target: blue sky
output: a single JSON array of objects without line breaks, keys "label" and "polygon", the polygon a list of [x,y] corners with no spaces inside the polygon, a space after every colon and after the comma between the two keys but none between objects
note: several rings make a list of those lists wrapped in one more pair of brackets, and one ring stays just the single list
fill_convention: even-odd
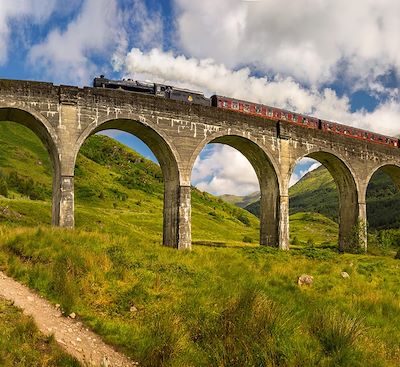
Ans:
[{"label": "blue sky", "polygon": [[[0,78],[7,78],[51,81],[57,84],[90,85],[93,77],[102,73],[111,78],[127,77],[164,82],[204,91],[208,95],[217,93],[255,101],[297,111],[391,135],[400,134],[400,99],[399,95],[400,73],[400,1],[351,0],[322,1],[304,0],[162,0],[8,0],[0,0]],[[193,171],[192,182],[200,188],[218,194],[227,193],[246,194],[258,189],[257,179],[247,161],[238,153],[225,146],[209,146],[200,157]],[[109,134],[133,147],[148,157],[155,157],[136,139],[114,131]],[[292,179],[293,183],[316,165],[314,161],[306,160],[299,163]],[[226,166],[226,162],[235,162],[235,169]],[[242,173],[241,178],[236,177],[239,169]]]}]

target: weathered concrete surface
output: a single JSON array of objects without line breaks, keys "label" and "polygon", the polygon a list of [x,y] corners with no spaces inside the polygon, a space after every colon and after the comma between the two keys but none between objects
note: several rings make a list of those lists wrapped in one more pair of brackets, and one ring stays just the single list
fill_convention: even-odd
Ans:
[{"label": "weathered concrete surface", "polygon": [[261,196],[260,244],[289,249],[289,205],[288,190],[290,177],[297,162],[304,157],[314,158],[326,166],[334,178],[338,188],[340,205],[339,244],[341,250],[348,251],[362,250],[366,248],[366,188],[371,177],[380,168],[389,173],[396,183],[400,185],[400,150],[320,131],[294,126],[284,122],[279,123],[265,119],[210,107],[193,105],[152,96],[112,90],[58,86],[48,83],[22,81],[0,80],[0,121],[13,121],[25,125],[37,134],[48,150],[54,168],[53,193],[53,224],[66,227],[74,227],[74,191],[73,184],[75,161],[81,146],[90,135],[106,129],[117,129],[131,133],[139,137],[152,149],[160,164],[165,181],[163,244],[185,250],[191,246],[191,226],[190,181],[193,164],[201,151],[209,142],[227,144],[243,153],[253,166],[260,182]]}]

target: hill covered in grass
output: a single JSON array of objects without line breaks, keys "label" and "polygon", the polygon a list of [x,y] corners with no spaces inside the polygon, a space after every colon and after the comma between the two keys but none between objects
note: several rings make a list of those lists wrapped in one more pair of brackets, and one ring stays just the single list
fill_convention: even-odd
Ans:
[{"label": "hill covered in grass", "polygon": [[[289,189],[290,201],[290,214],[305,212],[319,213],[337,222],[338,220],[338,191],[331,175],[325,167],[321,166],[320,167],[308,173],[300,180]],[[372,178],[367,191],[367,216],[370,229],[379,229],[400,228],[400,192],[390,178],[383,172],[377,172]],[[260,207],[259,200],[245,207],[245,209],[257,216],[259,216]]]},{"label": "hill covered in grass", "polygon": [[[0,200],[0,268],[9,275],[26,284],[54,303],[59,303],[66,313],[75,312],[80,321],[144,366],[196,367],[201,366],[241,367],[251,366],[397,366],[400,362],[400,318],[398,260],[393,259],[395,249],[389,246],[375,255],[340,255],[331,247],[336,241],[336,223],[321,215],[298,213],[291,217],[293,250],[287,253],[258,245],[258,219],[251,214],[197,189],[192,192],[193,216],[192,224],[194,244],[192,252],[179,251],[161,246],[163,185],[159,167],[117,142],[105,136],[93,136],[86,142],[79,155],[76,170],[76,230],[50,228],[51,171],[43,149],[34,135],[24,128],[3,122],[0,127],[7,126],[7,154],[0,153],[7,192]],[[23,184],[12,187],[7,178],[14,170],[22,181],[32,178],[31,185],[43,188],[44,198],[31,197]],[[301,274],[310,274],[315,278],[312,286],[299,286],[296,281]],[[34,152],[41,149],[42,159]],[[341,272],[346,272],[350,277],[344,278]]]}]

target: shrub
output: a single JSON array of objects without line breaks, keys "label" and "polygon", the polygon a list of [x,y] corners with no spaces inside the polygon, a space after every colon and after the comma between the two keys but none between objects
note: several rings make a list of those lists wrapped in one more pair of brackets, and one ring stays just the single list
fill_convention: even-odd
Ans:
[{"label": "shrub", "polygon": [[250,226],[250,220],[244,213],[240,213],[237,218],[237,219],[245,225],[248,226]]},{"label": "shrub", "polygon": [[2,175],[0,178],[0,195],[5,196],[3,197],[8,197],[8,188],[7,183],[4,177]]},{"label": "shrub", "polygon": [[245,243],[251,243],[253,242],[252,238],[248,236],[244,236],[242,241]]},{"label": "shrub", "polygon": [[328,309],[323,309],[312,317],[311,324],[311,331],[313,335],[317,337],[326,355],[330,356],[335,360],[340,361],[340,365],[355,365],[352,360],[357,358],[356,346],[358,341],[362,336],[364,332],[363,320],[359,317],[353,318],[346,314],[340,313],[334,310]]},{"label": "shrub", "polygon": [[288,340],[293,330],[291,323],[291,317],[282,311],[279,305],[264,296],[250,287],[234,298],[227,304],[220,314],[215,317],[203,315],[191,329],[191,337],[203,350],[208,361],[203,365],[236,367],[247,366],[274,366],[285,365],[287,358],[284,340]]},{"label": "shrub", "polygon": [[298,239],[296,235],[293,239],[291,244],[294,246],[298,246],[300,245],[300,241]]}]

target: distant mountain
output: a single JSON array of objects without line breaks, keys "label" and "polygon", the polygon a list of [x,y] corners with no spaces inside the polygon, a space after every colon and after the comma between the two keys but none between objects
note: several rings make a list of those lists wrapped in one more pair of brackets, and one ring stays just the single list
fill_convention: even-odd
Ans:
[{"label": "distant mountain", "polygon": [[256,192],[255,192],[245,196],[241,196],[226,194],[219,196],[221,199],[229,203],[237,206],[241,208],[245,208],[255,202],[259,201],[260,197],[260,192],[258,191]]}]

